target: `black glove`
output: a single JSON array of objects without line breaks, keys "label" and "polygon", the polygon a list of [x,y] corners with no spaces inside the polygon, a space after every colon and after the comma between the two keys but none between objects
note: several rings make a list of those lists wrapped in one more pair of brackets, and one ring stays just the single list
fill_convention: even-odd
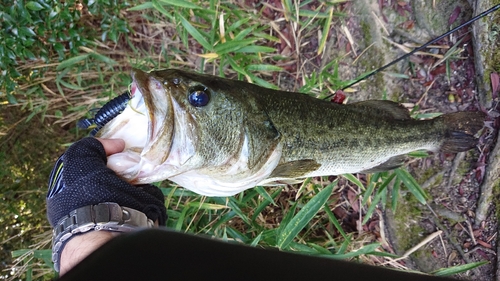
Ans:
[{"label": "black glove", "polygon": [[106,167],[107,159],[104,147],[96,138],[85,138],[73,144],[58,160],[49,178],[49,189],[46,200],[47,204],[47,214],[50,224],[54,227],[60,219],[76,209],[82,207],[107,202],[114,202],[121,206],[135,209],[142,212],[153,221],[158,220],[159,225],[165,225],[167,217],[163,194],[158,187],[151,185],[144,185],[134,186],[120,178],[110,169]]}]

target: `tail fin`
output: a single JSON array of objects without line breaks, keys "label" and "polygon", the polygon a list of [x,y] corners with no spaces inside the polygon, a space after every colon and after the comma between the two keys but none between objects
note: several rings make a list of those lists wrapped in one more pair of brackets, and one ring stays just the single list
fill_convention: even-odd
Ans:
[{"label": "tail fin", "polygon": [[486,115],[482,112],[458,112],[454,113],[446,114],[439,117],[446,127],[445,140],[442,145],[440,150],[443,152],[454,153],[466,151],[474,147],[477,143],[477,139],[475,136],[479,130],[483,128]]}]

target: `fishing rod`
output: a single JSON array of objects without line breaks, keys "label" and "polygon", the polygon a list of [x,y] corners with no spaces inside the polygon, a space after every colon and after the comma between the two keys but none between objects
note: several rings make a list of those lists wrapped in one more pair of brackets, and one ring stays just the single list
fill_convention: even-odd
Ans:
[{"label": "fishing rod", "polygon": [[[368,73],[353,81],[347,85],[340,89],[344,90],[384,70],[402,60],[412,55],[417,52],[422,50],[428,46],[440,40],[453,33],[466,26],[467,26],[481,18],[499,9],[500,9],[500,3],[472,18],[466,22],[441,35],[436,38],[431,40],[417,48],[408,53],[385,65]],[[336,94],[331,94],[323,99],[328,99]]]}]

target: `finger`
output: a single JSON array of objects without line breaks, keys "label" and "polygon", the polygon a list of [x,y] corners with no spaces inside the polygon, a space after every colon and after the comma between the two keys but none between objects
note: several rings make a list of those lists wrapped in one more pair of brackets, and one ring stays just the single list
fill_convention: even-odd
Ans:
[{"label": "finger", "polygon": [[102,144],[106,153],[107,157],[108,156],[112,154],[118,153],[123,151],[125,147],[125,143],[123,139],[111,139],[97,138]]}]

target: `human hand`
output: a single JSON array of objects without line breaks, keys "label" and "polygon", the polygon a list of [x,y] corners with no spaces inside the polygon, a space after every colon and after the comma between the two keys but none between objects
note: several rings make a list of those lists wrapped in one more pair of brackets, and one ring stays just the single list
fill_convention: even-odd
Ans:
[{"label": "human hand", "polygon": [[47,212],[50,224],[54,227],[60,219],[79,207],[98,204],[104,202],[114,202],[121,206],[128,207],[145,213],[147,217],[153,221],[158,221],[159,225],[165,225],[166,217],[166,209],[164,205],[164,196],[158,188],[152,185],[133,186],[120,178],[110,169],[106,167],[106,156],[122,151],[124,147],[123,140],[84,138],[71,146],[57,162],[49,180],[49,191],[47,195]]},{"label": "human hand", "polygon": [[[119,177],[110,169],[106,166],[107,156],[122,151],[125,145],[123,140],[84,138],[71,146],[57,161],[49,179],[49,189],[46,200],[47,204],[47,214],[50,224],[55,228],[53,246],[53,259],[57,271],[59,269],[61,253],[64,249],[66,243],[76,235],[94,229],[99,229],[119,231],[130,231],[129,220],[132,225],[144,225],[145,221],[141,221],[141,216],[161,225],[165,225],[167,217],[163,194],[155,185],[145,185],[133,186]],[[73,261],[81,259],[82,255],[77,259],[72,259]],[[119,230],[118,225],[123,226]],[[99,233],[99,237],[105,235]],[[106,223],[109,218],[110,223]]]}]

